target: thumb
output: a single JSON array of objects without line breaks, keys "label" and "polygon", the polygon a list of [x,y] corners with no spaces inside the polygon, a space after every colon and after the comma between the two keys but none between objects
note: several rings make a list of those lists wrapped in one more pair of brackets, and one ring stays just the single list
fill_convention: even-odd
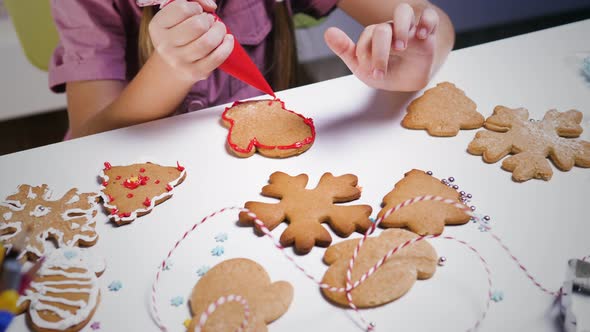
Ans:
[{"label": "thumb", "polygon": [[355,71],[358,65],[358,62],[356,56],[356,46],[354,42],[346,35],[346,33],[339,29],[334,27],[332,27],[325,31],[324,38],[326,43],[331,50],[338,56],[342,59],[342,60],[352,72],[356,72]]}]

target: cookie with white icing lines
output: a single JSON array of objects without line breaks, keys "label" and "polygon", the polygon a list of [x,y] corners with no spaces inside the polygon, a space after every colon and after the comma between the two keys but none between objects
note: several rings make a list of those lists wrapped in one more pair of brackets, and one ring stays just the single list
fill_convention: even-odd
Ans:
[{"label": "cookie with white icing lines", "polygon": [[30,260],[35,260],[44,255],[49,250],[56,247],[90,246],[96,243],[98,236],[95,230],[95,219],[98,209],[97,199],[99,194],[93,193],[81,193],[75,188],[69,190],[61,197],[55,200],[52,199],[52,192],[47,185],[35,186],[24,184],[19,186],[16,193],[6,197],[4,201],[0,203],[0,241],[8,248],[12,247],[13,242],[22,231],[29,229],[29,234],[20,257],[25,257]]},{"label": "cookie with white icing lines", "polygon": [[33,330],[39,332],[62,331],[74,332],[82,329],[91,319],[95,312],[100,301],[100,288],[98,284],[98,278],[105,270],[104,260],[91,254],[88,249],[72,248],[60,248],[47,255],[46,259],[29,287],[19,299],[17,304],[20,313],[26,312],[28,321]]},{"label": "cookie with white icing lines", "polygon": [[112,221],[119,225],[131,223],[137,218],[151,212],[155,206],[171,198],[175,187],[181,184],[186,176],[186,169],[178,163],[174,166],[161,166],[150,162],[121,166],[113,166],[106,161],[100,175],[102,182],[100,194]]}]

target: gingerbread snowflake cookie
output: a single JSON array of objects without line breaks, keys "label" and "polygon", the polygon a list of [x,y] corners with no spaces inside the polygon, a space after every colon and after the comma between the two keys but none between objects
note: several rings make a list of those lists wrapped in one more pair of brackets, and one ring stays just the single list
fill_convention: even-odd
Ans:
[{"label": "gingerbread snowflake cookie", "polygon": [[227,144],[231,152],[240,157],[250,157],[256,152],[266,157],[283,158],[298,155],[309,149],[315,140],[315,128],[312,120],[294,112],[286,109],[284,103],[278,100],[261,100],[257,101],[237,102],[223,112],[222,117],[224,125],[230,129],[227,138]]},{"label": "gingerbread snowflake cookie", "polygon": [[106,161],[105,166],[100,175],[102,182],[100,194],[104,205],[110,212],[110,217],[116,224],[121,225],[131,223],[137,218],[151,212],[155,206],[169,199],[173,194],[174,188],[183,182],[186,176],[186,169],[178,164],[174,166],[161,166],[150,162],[123,166],[113,166]]},{"label": "gingerbread snowflake cookie", "polygon": [[502,168],[513,173],[513,180],[521,182],[534,178],[548,180],[552,177],[553,172],[550,164],[547,159],[548,156],[561,171],[568,171],[575,166],[582,167],[590,167],[590,142],[575,138],[580,136],[583,130],[580,125],[583,116],[581,112],[574,110],[563,112],[549,110],[541,121],[530,121],[527,109],[521,108],[513,109],[502,106],[497,106],[492,115],[486,120],[485,127],[490,130],[479,131],[468,147],[468,152],[477,155],[483,155],[483,161],[490,163],[495,163],[509,154],[514,154],[502,161]]},{"label": "gingerbread snowflake cookie", "polygon": [[46,184],[34,187],[24,184],[19,186],[16,193],[7,197],[0,205],[0,240],[8,248],[12,247],[12,242],[21,231],[28,230],[25,249],[21,252],[21,257],[25,256],[29,259],[34,260],[44,255],[50,249],[54,247],[90,246],[96,243],[98,236],[95,230],[95,218],[98,209],[96,193],[79,193],[76,188],[71,189],[62,197],[56,200],[52,200],[52,192]]},{"label": "gingerbread snowflake cookie", "polygon": [[[390,214],[379,224],[383,227],[405,227],[414,232],[421,235],[437,234],[441,234],[444,230],[445,225],[458,225],[467,223],[470,219],[470,216],[460,209],[446,203],[434,201],[422,201],[404,207]],[[460,193],[444,184],[438,179],[420,170],[414,169],[404,175],[404,178],[395,184],[394,189],[383,198],[382,204],[382,208],[378,215],[378,219],[382,217],[391,209],[397,205],[405,201],[419,196],[428,195],[438,196],[455,200],[460,203]]]},{"label": "gingerbread snowflake cookie", "polygon": [[420,97],[412,101],[407,108],[408,112],[402,121],[403,126],[410,129],[426,129],[430,135],[443,137],[456,136],[460,129],[476,129],[481,127],[484,122],[484,117],[476,111],[476,104],[459,89],[454,84],[447,82],[441,82],[435,87],[428,90]]},{"label": "gingerbread snowflake cookie", "polygon": [[24,293],[18,300],[18,307],[20,312],[26,311],[34,331],[64,331],[73,332],[81,330],[91,319],[100,301],[100,289],[97,278],[105,269],[104,260],[91,254],[87,249],[71,248],[61,248],[50,253],[46,258],[34,279]]},{"label": "gingerbread snowflake cookie", "polygon": [[267,325],[282,316],[288,309],[293,297],[293,288],[288,282],[282,281],[272,282],[263,267],[251,260],[242,258],[237,258],[224,261],[210,269],[197,283],[193,289],[190,301],[190,306],[193,318],[187,331],[194,331],[203,319],[203,313],[210,309],[210,305],[214,303],[218,304],[217,310],[208,316],[201,331],[238,331],[244,322],[245,317],[243,303],[239,303],[238,299],[244,300],[248,307],[249,313],[244,331],[267,331]]},{"label": "gingerbread snowflake cookie", "polygon": [[[361,284],[351,292],[353,304],[361,308],[375,307],[398,299],[410,290],[416,280],[429,279],[435,272],[438,259],[434,248],[427,242],[423,240],[407,246],[393,254],[385,263]],[[403,229],[389,229],[383,231],[379,236],[367,238],[354,263],[350,280],[353,284],[374,267],[377,262],[389,251],[419,236]],[[324,254],[324,262],[330,266],[324,275],[322,282],[336,288],[345,288],[346,284],[349,262],[360,239],[353,239],[344,241],[329,247]],[[321,288],[322,292],[330,301],[342,306],[348,306],[348,301],[345,292],[338,292],[332,291],[328,288]]]},{"label": "gingerbread snowflake cookie", "polygon": [[[360,198],[361,192],[357,185],[358,180],[355,175],[349,174],[336,177],[329,173],[324,173],[315,189],[306,189],[308,176],[303,174],[293,177],[281,172],[275,172],[270,177],[269,184],[262,188],[262,195],[275,198],[281,199],[280,203],[274,204],[259,202],[247,202],[244,207],[252,212],[271,230],[283,222],[288,222],[290,226],[281,234],[280,241],[283,246],[294,246],[297,253],[304,254],[308,253],[315,245],[323,247],[330,245],[332,238],[328,232],[320,223],[328,223],[333,231],[341,237],[347,237],[354,232],[365,232],[371,225],[369,217],[373,209],[368,205],[336,205],[335,203],[349,202]],[[244,225],[253,225],[260,231],[259,227],[248,213],[241,212],[239,218],[240,223]]]}]

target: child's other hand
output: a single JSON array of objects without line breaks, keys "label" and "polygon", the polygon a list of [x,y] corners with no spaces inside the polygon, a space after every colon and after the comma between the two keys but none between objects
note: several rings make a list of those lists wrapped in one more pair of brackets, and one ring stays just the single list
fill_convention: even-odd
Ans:
[{"label": "child's other hand", "polygon": [[215,20],[213,15],[206,13],[213,11],[216,7],[215,3],[209,0],[199,0],[193,1],[177,0],[172,2],[157,13],[149,24],[149,33],[157,55],[161,57],[173,70],[174,74],[193,83],[205,79],[218,67],[224,62],[233,50],[234,42],[233,36],[228,34],[224,24]]},{"label": "child's other hand", "polygon": [[369,86],[380,89],[394,91],[413,91],[420,90],[428,84],[433,66],[435,51],[437,42],[435,32],[439,22],[439,15],[432,7],[426,7],[418,16],[410,5],[403,3],[394,8],[393,21],[367,26],[361,34],[356,45],[342,30],[332,27],[325,32],[325,39],[327,44],[345,63],[356,76]]}]

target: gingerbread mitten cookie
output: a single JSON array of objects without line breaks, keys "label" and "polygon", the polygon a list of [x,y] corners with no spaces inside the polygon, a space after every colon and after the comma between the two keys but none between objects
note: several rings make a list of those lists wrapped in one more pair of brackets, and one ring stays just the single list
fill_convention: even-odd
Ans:
[{"label": "gingerbread mitten cookie", "polygon": [[233,106],[226,109],[222,115],[224,125],[229,128],[227,143],[231,152],[240,157],[250,157],[256,152],[268,157],[283,158],[298,155],[309,149],[315,140],[315,128],[312,120],[294,112],[286,109],[284,103],[278,100],[261,100],[257,101],[236,102]]},{"label": "gingerbread mitten cookie", "polygon": [[582,112],[571,110],[562,113],[555,110],[549,110],[541,121],[530,121],[528,111],[523,108],[512,109],[502,106],[497,106],[494,110],[493,115],[488,118],[485,125],[488,130],[479,131],[468,147],[468,152],[477,155],[483,155],[483,161],[490,163],[495,163],[509,154],[514,154],[503,160],[502,168],[513,173],[513,180],[521,182],[534,178],[548,180],[552,177],[553,171],[547,158],[551,159],[557,168],[563,171],[568,171],[575,166],[582,167],[590,167],[590,142],[575,138],[580,136],[583,130],[580,124],[582,120]]},{"label": "gingerbread mitten cookie", "polygon": [[18,234],[26,230],[28,234],[25,247],[21,254],[29,259],[34,260],[44,255],[48,249],[53,247],[90,246],[96,243],[98,236],[95,230],[95,218],[98,208],[96,193],[79,193],[76,188],[71,189],[62,197],[56,200],[51,199],[52,192],[46,184],[34,187],[24,184],[19,186],[16,193],[7,197],[0,205],[0,239],[7,248],[11,247]]},{"label": "gingerbread mitten cookie", "polygon": [[[407,206],[392,213],[380,223],[381,227],[405,227],[414,232],[421,235],[436,234],[442,234],[445,225],[452,225],[465,224],[470,220],[470,216],[460,209],[456,207],[442,202],[432,201],[422,201]],[[384,216],[387,211],[406,200],[425,195],[439,196],[455,200],[460,204],[460,194],[455,190],[440,182],[441,181],[423,171],[414,169],[406,173],[403,179],[396,183],[394,189],[383,198],[382,208],[378,215],[378,219]]]},{"label": "gingerbread mitten cookie", "polygon": [[280,281],[272,283],[264,268],[252,260],[241,258],[237,258],[224,261],[210,269],[197,283],[193,289],[190,299],[190,305],[193,318],[188,330],[193,332],[200,322],[202,314],[211,304],[224,297],[225,301],[208,318],[202,330],[220,332],[226,331],[231,332],[238,330],[244,322],[244,309],[241,303],[226,300],[231,296],[235,299],[236,295],[246,300],[249,310],[249,317],[246,323],[246,331],[267,331],[267,325],[282,316],[287,310],[293,298],[293,288],[288,282]]},{"label": "gingerbread mitten cookie", "polygon": [[[247,202],[244,207],[251,211],[271,230],[284,221],[290,224],[280,237],[281,244],[285,246],[294,245],[297,252],[303,254],[309,253],[314,245],[325,247],[331,243],[332,239],[328,232],[320,223],[328,223],[333,231],[342,237],[347,237],[354,232],[365,232],[371,225],[369,217],[373,209],[368,205],[336,205],[335,203],[349,202],[358,199],[362,193],[357,186],[358,179],[355,175],[349,174],[335,177],[330,173],[325,173],[321,178],[316,188],[311,190],[307,189],[308,176],[304,174],[293,177],[281,172],[275,172],[270,177],[269,184],[262,188],[262,195],[275,198],[281,199],[280,203],[274,204],[259,202]],[[250,215],[245,212],[240,212],[240,223],[247,225],[253,225],[259,229]]]},{"label": "gingerbread mitten cookie", "polygon": [[476,111],[476,104],[459,89],[454,84],[447,82],[443,82],[428,90],[420,97],[412,101],[407,108],[408,112],[402,121],[402,125],[407,128],[414,129],[426,129],[430,135],[446,137],[451,136],[456,136],[460,129],[473,129],[480,128],[484,122],[484,117]]},{"label": "gingerbread mitten cookie", "polygon": [[[438,258],[434,249],[427,241],[423,240],[407,246],[393,254],[377,271],[351,292],[353,303],[360,308],[374,307],[391,302],[399,298],[409,291],[417,279],[429,279],[435,272]],[[351,283],[360,280],[361,276],[367,272],[389,251],[417,237],[414,233],[401,229],[389,229],[384,231],[377,237],[368,237],[356,258],[352,271]],[[324,254],[324,262],[330,266],[324,275],[322,282],[333,287],[342,288],[346,287],[346,280],[348,264],[360,239],[353,239],[344,241],[329,247]],[[330,301],[343,306],[348,306],[345,292],[334,292],[322,287],[322,292]]]},{"label": "gingerbread mitten cookie", "polygon": [[131,223],[137,218],[151,212],[155,206],[169,199],[172,195],[175,187],[182,183],[186,176],[186,169],[177,163],[177,166],[161,166],[150,162],[125,166],[113,166],[107,162],[100,175],[102,179],[101,194],[104,206],[110,211],[110,217],[116,224],[121,225]]}]

